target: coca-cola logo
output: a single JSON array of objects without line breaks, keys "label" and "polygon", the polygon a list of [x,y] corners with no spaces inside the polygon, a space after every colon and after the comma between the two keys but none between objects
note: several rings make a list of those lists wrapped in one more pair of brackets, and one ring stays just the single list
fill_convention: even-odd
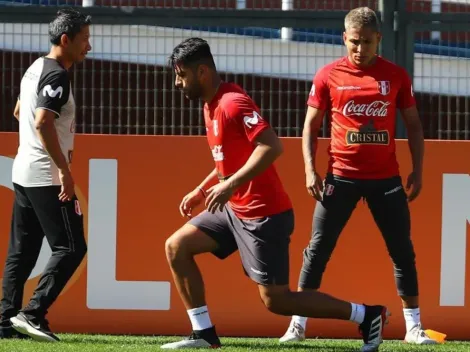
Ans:
[{"label": "coca-cola logo", "polygon": [[386,117],[388,114],[388,110],[387,108],[390,104],[390,102],[379,101],[375,101],[371,103],[367,104],[356,104],[354,100],[350,100],[344,105],[343,112],[343,116],[355,116],[378,117]]}]

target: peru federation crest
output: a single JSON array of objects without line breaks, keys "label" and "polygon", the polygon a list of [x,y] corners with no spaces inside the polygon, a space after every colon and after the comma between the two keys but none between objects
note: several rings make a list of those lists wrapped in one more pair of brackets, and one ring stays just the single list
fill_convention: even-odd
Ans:
[{"label": "peru federation crest", "polygon": [[381,95],[388,95],[390,92],[390,81],[377,81],[378,86],[378,90]]}]

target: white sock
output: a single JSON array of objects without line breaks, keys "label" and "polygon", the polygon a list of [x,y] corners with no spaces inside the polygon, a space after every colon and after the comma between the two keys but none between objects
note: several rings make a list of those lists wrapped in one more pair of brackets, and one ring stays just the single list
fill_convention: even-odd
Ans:
[{"label": "white sock", "polygon": [[305,317],[294,315],[292,318],[292,323],[295,323],[301,326],[304,330],[306,329],[307,317]]},{"label": "white sock", "polygon": [[194,330],[203,330],[209,328],[213,326],[210,319],[207,306],[204,306],[196,308],[187,310],[187,312],[191,322],[193,331]]},{"label": "white sock", "polygon": [[365,314],[365,306],[361,304],[359,304],[351,303],[352,309],[350,320],[351,321],[353,321],[359,324],[362,324],[364,320]]},{"label": "white sock", "polygon": [[415,326],[421,322],[420,319],[420,309],[418,308],[411,309],[407,308],[404,308],[403,311],[406,324],[406,328],[407,332],[409,331]]}]

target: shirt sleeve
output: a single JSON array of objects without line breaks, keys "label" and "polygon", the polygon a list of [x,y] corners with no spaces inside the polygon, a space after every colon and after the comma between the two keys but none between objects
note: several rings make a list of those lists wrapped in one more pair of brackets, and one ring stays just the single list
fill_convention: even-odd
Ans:
[{"label": "shirt sleeve", "polygon": [[328,74],[329,70],[322,68],[314,77],[307,101],[307,105],[322,110],[326,110],[329,105],[330,101],[330,97],[329,90],[327,83],[328,79]]},{"label": "shirt sleeve", "polygon": [[265,130],[270,127],[269,123],[263,118],[259,112],[259,108],[255,104],[250,97],[242,94],[233,94],[226,102],[224,105],[224,109],[226,117],[230,122],[234,122],[242,128],[243,132],[251,143]]},{"label": "shirt sleeve", "polygon": [[406,109],[416,104],[411,80],[406,70],[402,69],[401,71],[402,79],[401,81],[402,83],[397,95],[397,109]]},{"label": "shirt sleeve", "polygon": [[70,83],[67,72],[64,70],[57,70],[49,73],[40,79],[38,87],[38,93],[37,108],[46,109],[52,111],[60,117],[61,109],[68,101],[70,92]]}]

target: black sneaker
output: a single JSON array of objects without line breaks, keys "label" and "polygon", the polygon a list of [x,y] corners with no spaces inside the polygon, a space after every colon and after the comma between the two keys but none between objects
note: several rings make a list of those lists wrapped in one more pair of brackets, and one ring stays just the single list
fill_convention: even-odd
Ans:
[{"label": "black sneaker", "polygon": [[183,340],[171,343],[166,344],[161,346],[162,349],[172,349],[195,348],[221,348],[221,343],[217,335],[215,330],[215,326],[207,329],[201,330],[194,330],[188,338]]},{"label": "black sneaker", "polygon": [[40,320],[29,318],[24,313],[20,313],[15,317],[11,318],[10,320],[14,329],[20,333],[25,334],[37,341],[50,342],[56,342],[60,339],[52,333],[49,327],[48,321],[45,319]]},{"label": "black sneaker", "polygon": [[362,336],[364,343],[361,349],[361,352],[375,352],[379,350],[379,346],[383,341],[383,337],[384,325],[388,323],[388,317],[390,314],[385,306],[369,306],[365,305],[366,309],[363,323],[359,325],[359,330]]},{"label": "black sneaker", "polygon": [[2,323],[4,322],[0,323],[0,339],[27,339],[30,337],[29,336],[22,334],[18,332],[12,327],[11,323]]}]

